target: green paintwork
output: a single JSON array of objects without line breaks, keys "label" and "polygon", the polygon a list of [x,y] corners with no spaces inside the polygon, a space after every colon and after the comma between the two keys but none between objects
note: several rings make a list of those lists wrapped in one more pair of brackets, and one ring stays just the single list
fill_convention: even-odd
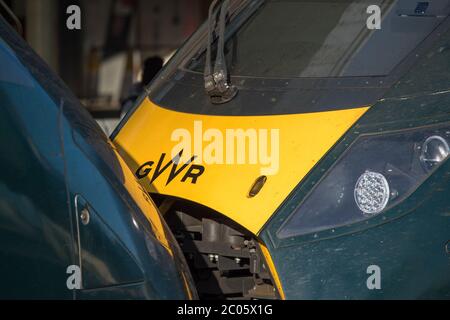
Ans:
[{"label": "green paintwork", "polygon": [[[450,124],[450,41],[449,18],[436,33],[441,38],[430,48],[422,47],[416,53],[419,57],[400,81],[355,124],[297,187],[268,224],[261,234],[271,253],[287,299],[419,299],[429,298],[450,299],[450,255],[449,251],[450,229],[450,162],[446,161],[429,178],[401,203],[370,219],[357,223],[313,234],[282,239],[277,238],[276,233],[284,222],[355,139],[364,134],[371,134],[415,128],[437,124]],[[365,284],[369,276],[366,268],[371,265],[378,265],[381,270],[381,290],[369,290]]]}]

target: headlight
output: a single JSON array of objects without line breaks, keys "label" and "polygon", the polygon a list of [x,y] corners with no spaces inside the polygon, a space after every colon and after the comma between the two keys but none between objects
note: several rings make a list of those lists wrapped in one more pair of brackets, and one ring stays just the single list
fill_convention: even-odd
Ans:
[{"label": "headlight", "polygon": [[448,156],[449,152],[449,148],[448,144],[446,140],[440,136],[436,135],[437,136],[432,136],[426,139],[422,147],[420,159],[423,165],[426,170],[431,170],[435,165],[440,163]]},{"label": "headlight", "polygon": [[364,215],[370,216],[378,213],[382,211],[386,206],[389,199],[389,185],[386,179],[382,174],[370,171],[366,171],[359,177],[354,190],[355,201],[358,207]]},{"label": "headlight", "polygon": [[450,128],[447,126],[403,131],[394,133],[369,135],[359,137],[324,176],[304,200],[294,211],[277,233],[278,237],[283,238],[307,234],[351,224],[378,215],[399,203],[411,194],[449,155]]}]

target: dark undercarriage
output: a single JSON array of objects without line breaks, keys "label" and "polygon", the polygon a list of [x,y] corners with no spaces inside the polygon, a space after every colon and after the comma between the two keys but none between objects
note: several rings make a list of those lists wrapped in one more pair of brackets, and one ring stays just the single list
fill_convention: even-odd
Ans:
[{"label": "dark undercarriage", "polygon": [[276,299],[278,296],[258,243],[252,234],[227,218],[208,208],[188,201],[157,195],[152,195],[176,238],[185,256],[195,281],[200,299]]}]

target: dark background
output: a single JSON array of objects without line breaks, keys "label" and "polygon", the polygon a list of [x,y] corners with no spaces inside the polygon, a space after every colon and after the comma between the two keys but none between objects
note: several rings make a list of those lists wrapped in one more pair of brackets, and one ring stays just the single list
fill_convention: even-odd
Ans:
[{"label": "dark background", "polygon": [[[118,118],[120,111],[120,102],[129,94],[132,84],[138,82],[142,75],[142,63],[147,57],[160,56],[165,62],[183,42],[207,17],[208,6],[212,0],[3,0],[12,10],[22,24],[24,38],[33,48],[66,83],[81,100],[91,113],[98,117]],[[78,5],[81,10],[81,30],[69,30],[65,25],[69,16],[66,12],[68,5]],[[8,17],[2,9],[2,16]]]}]

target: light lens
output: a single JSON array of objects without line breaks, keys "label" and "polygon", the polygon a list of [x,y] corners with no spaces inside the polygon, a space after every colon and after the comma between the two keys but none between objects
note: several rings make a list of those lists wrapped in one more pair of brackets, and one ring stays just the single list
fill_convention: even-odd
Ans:
[{"label": "light lens", "polygon": [[359,137],[341,156],[323,176],[320,181],[299,204],[277,232],[279,239],[301,235],[314,234],[321,231],[329,230],[333,232],[338,228],[360,222],[382,214],[399,204],[418,188],[435,170],[449,158],[450,152],[450,124],[446,123],[438,126],[419,128],[394,132],[377,134],[369,134]]},{"label": "light lens", "polygon": [[355,200],[358,207],[363,213],[365,215],[370,216],[378,213],[382,211],[386,206],[389,199],[389,185],[385,177],[381,174],[376,172],[366,171],[359,178],[355,186],[354,193]]},{"label": "light lens", "polygon": [[448,144],[446,140],[440,136],[434,135],[435,136],[428,137],[423,144],[421,153],[420,160],[422,164],[426,170],[431,170],[435,166],[441,162],[446,159],[449,154],[449,148]]}]

